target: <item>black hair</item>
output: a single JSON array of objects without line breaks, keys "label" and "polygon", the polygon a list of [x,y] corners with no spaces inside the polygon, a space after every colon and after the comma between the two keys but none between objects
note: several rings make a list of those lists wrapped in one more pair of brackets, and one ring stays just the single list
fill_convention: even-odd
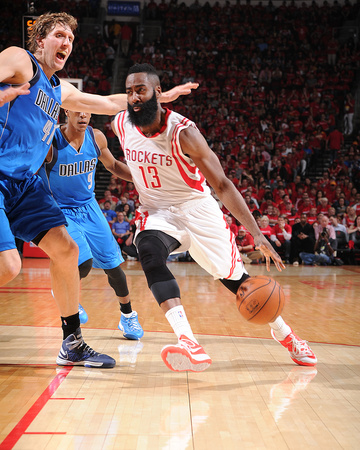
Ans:
[{"label": "black hair", "polygon": [[155,76],[159,81],[160,84],[160,80],[155,68],[154,68],[151,64],[145,63],[140,64],[138,63],[132,66],[131,66],[128,72],[128,77],[130,74],[137,73],[146,73],[149,75]]}]

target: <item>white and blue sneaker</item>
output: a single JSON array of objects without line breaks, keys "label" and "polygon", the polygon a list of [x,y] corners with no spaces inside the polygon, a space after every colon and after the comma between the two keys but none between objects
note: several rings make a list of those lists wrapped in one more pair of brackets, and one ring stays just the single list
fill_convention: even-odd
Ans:
[{"label": "white and blue sneaker", "polygon": [[80,328],[78,328],[75,333],[70,335],[64,340],[56,361],[57,364],[61,366],[66,366],[71,365],[82,366],[92,368],[111,368],[115,366],[116,362],[113,358],[105,354],[102,354],[95,351],[84,342]]},{"label": "white and blue sneaker", "polygon": [[86,312],[83,307],[82,307],[80,303],[78,308],[80,321],[81,324],[85,324],[88,320],[88,316]]},{"label": "white and blue sneaker", "polygon": [[128,339],[133,340],[137,340],[143,338],[144,332],[138,320],[138,315],[136,311],[133,311],[129,317],[125,317],[124,314],[121,314],[121,318],[118,326],[119,330],[123,331],[123,336]]}]

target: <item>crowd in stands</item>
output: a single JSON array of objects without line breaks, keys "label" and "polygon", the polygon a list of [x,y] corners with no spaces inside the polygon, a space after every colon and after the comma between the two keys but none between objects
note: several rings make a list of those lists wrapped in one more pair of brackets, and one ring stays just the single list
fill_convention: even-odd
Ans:
[{"label": "crowd in stands", "polygon": [[[262,230],[287,262],[314,261],[303,253],[319,252],[319,235],[315,229],[328,219],[324,229],[329,227],[328,246],[334,249],[328,260],[334,262],[338,249],[337,227],[345,227],[345,247],[355,253],[360,241],[360,136],[353,126],[356,80],[360,65],[360,48],[355,34],[343,39],[341,29],[346,22],[359,16],[358,2],[332,3],[286,3],[274,7],[271,1],[252,5],[250,0],[202,5],[196,0],[189,7],[174,0],[151,1],[144,8],[146,20],[162,20],[162,33],[157,40],[140,44],[130,30],[122,36],[120,25],[114,21],[105,23],[104,29],[85,37],[78,36],[72,55],[60,76],[83,79],[85,92],[104,94],[110,93],[112,68],[118,45],[129,63],[149,62],[157,69],[164,90],[188,81],[199,82],[198,90],[168,106],[194,121],[219,159],[225,172],[241,193]],[[133,186],[113,178],[101,203],[111,226],[123,218],[128,236],[120,245],[130,244],[138,198]],[[20,33],[22,1],[6,2],[0,22],[1,49],[9,45],[21,45]],[[36,15],[49,10],[66,11],[76,16],[81,24],[82,16],[93,17],[98,15],[99,1],[73,2],[35,2]],[[261,262],[261,255],[250,249],[251,237],[229,214],[224,206],[220,205],[237,238],[239,249],[253,262]],[[119,145],[111,130],[109,117],[104,129],[111,149]],[[315,234],[305,238],[297,236],[297,230],[305,220]],[[331,165],[323,172],[324,155],[328,157]],[[316,177],[310,170],[316,167]]]},{"label": "crowd in stands", "polygon": [[138,194],[132,182],[127,182],[112,175],[108,186],[104,193],[104,197],[98,200],[98,202],[112,230],[114,236],[120,247],[124,257],[131,259],[138,259],[137,251],[133,243],[133,239],[136,228],[135,223],[135,212],[139,204]]},{"label": "crowd in stands", "polygon": [[[360,194],[346,176],[336,181],[330,178],[327,170],[319,180],[313,181],[306,177],[302,183],[300,175],[296,176],[293,182],[287,184],[278,176],[271,187],[264,179],[258,189],[243,180],[242,185],[244,199],[257,222],[261,231],[281,256],[286,264],[297,266],[301,263],[323,265],[358,264],[360,257]],[[135,229],[135,212],[140,203],[133,183],[124,181],[112,176],[108,188],[99,203],[123,252],[131,257],[137,258],[136,250],[132,243]],[[237,245],[245,263],[259,264],[264,261],[262,255],[255,247],[253,238],[247,231],[243,225],[236,221],[214,193],[230,229],[235,235]]]},{"label": "crowd in stands", "polygon": [[[360,138],[353,129],[355,81],[360,64],[359,43],[351,36],[345,40],[340,40],[340,29],[347,20],[358,16],[359,6],[346,1],[342,6],[336,1],[331,5],[326,1],[321,5],[304,3],[299,6],[285,2],[280,6],[245,3],[201,5],[197,0],[189,7],[174,0],[157,4],[152,0],[146,6],[147,19],[163,20],[163,35],[153,42],[134,43],[129,53],[130,63],[150,62],[157,69],[164,90],[188,81],[197,81],[200,86],[195,93],[169,106],[194,121],[221,162],[225,172],[242,194],[262,229],[286,263],[326,264],[340,263],[337,234],[345,233],[344,249],[357,250],[359,246],[360,229],[353,228],[360,213]],[[259,263],[261,256],[253,247],[253,240],[241,224],[234,220],[224,206],[220,205],[236,236],[239,248],[247,262]],[[311,257],[306,254],[322,254],[325,238],[328,259]],[[296,230],[306,225],[312,229],[310,236]],[[323,169],[324,154],[331,164],[319,179]],[[317,176],[310,177],[311,169],[315,167]]]}]

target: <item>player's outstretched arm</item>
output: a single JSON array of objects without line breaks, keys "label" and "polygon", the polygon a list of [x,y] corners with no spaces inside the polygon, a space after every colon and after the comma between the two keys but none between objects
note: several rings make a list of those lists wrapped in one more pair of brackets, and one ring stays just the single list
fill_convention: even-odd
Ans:
[{"label": "player's outstretched arm", "polygon": [[96,142],[101,152],[99,159],[103,164],[107,170],[122,179],[129,181],[133,181],[130,171],[127,165],[115,159],[114,157],[108,148],[107,144],[107,140],[104,134],[98,129],[94,129],[94,133]]},{"label": "player's outstretched arm", "polygon": [[80,111],[103,115],[114,115],[127,107],[127,98],[126,94],[117,94],[104,96],[82,92],[66,80],[61,79],[61,84],[62,108],[74,111]]},{"label": "player's outstretched arm", "polygon": [[180,96],[185,95],[189,95],[192,91],[192,89],[197,89],[199,85],[200,84],[196,83],[189,82],[182,85],[175,86],[175,87],[166,92],[162,92],[160,98],[160,102],[163,103],[168,103],[174,101]]},{"label": "player's outstretched arm", "polygon": [[[80,111],[103,115],[114,115],[127,108],[127,94],[116,94],[105,96],[95,94],[83,93],[70,83],[63,79],[61,80],[62,94],[62,108],[74,111]],[[161,103],[167,103],[176,100],[181,95],[186,95],[190,94],[192,89],[196,89],[199,85],[196,83],[185,83],[187,84],[177,86],[166,92],[161,94],[160,99]]]},{"label": "player's outstretched arm", "polygon": [[212,187],[213,187],[220,200],[237,220],[246,227],[253,237],[256,247],[264,254],[267,264],[267,270],[270,270],[270,258],[274,261],[276,268],[280,271],[285,267],[280,257],[272,247],[271,245],[263,235],[239,191],[235,187],[234,185],[226,176],[217,157],[208,146],[206,141],[199,131],[192,126],[180,132],[180,141],[183,152],[191,157],[196,165]]}]

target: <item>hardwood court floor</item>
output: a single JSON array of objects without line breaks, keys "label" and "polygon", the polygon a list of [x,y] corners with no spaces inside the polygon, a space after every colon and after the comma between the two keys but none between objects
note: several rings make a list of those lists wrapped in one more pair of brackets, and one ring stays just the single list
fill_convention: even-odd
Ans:
[{"label": "hardwood court floor", "polygon": [[[118,365],[113,369],[60,368],[54,363],[62,340],[58,314],[50,293],[48,260],[25,259],[22,272],[14,281],[0,289],[0,449],[81,449],[170,450],[305,449],[358,449],[360,437],[360,314],[358,305],[360,294],[360,266],[324,267],[290,267],[278,274],[272,265],[270,274],[280,281],[285,291],[286,301],[283,317],[301,337],[310,341],[319,361],[316,368],[296,366],[289,357],[287,351],[271,338],[268,326],[258,326],[246,323],[237,312],[233,296],[194,263],[168,263],[179,282],[187,315],[199,340],[213,359],[213,365],[203,373],[177,373],[169,371],[159,357],[162,346],[176,341],[170,327],[149,291],[139,263],[128,260],[123,266],[127,274],[134,309],[138,311],[145,333],[141,341],[126,341],[117,327],[119,312],[117,302],[103,272],[95,269],[83,282],[81,302],[89,314],[89,321],[83,328],[83,334],[88,344],[116,358]],[[251,275],[266,274],[265,266],[246,266]]]}]

